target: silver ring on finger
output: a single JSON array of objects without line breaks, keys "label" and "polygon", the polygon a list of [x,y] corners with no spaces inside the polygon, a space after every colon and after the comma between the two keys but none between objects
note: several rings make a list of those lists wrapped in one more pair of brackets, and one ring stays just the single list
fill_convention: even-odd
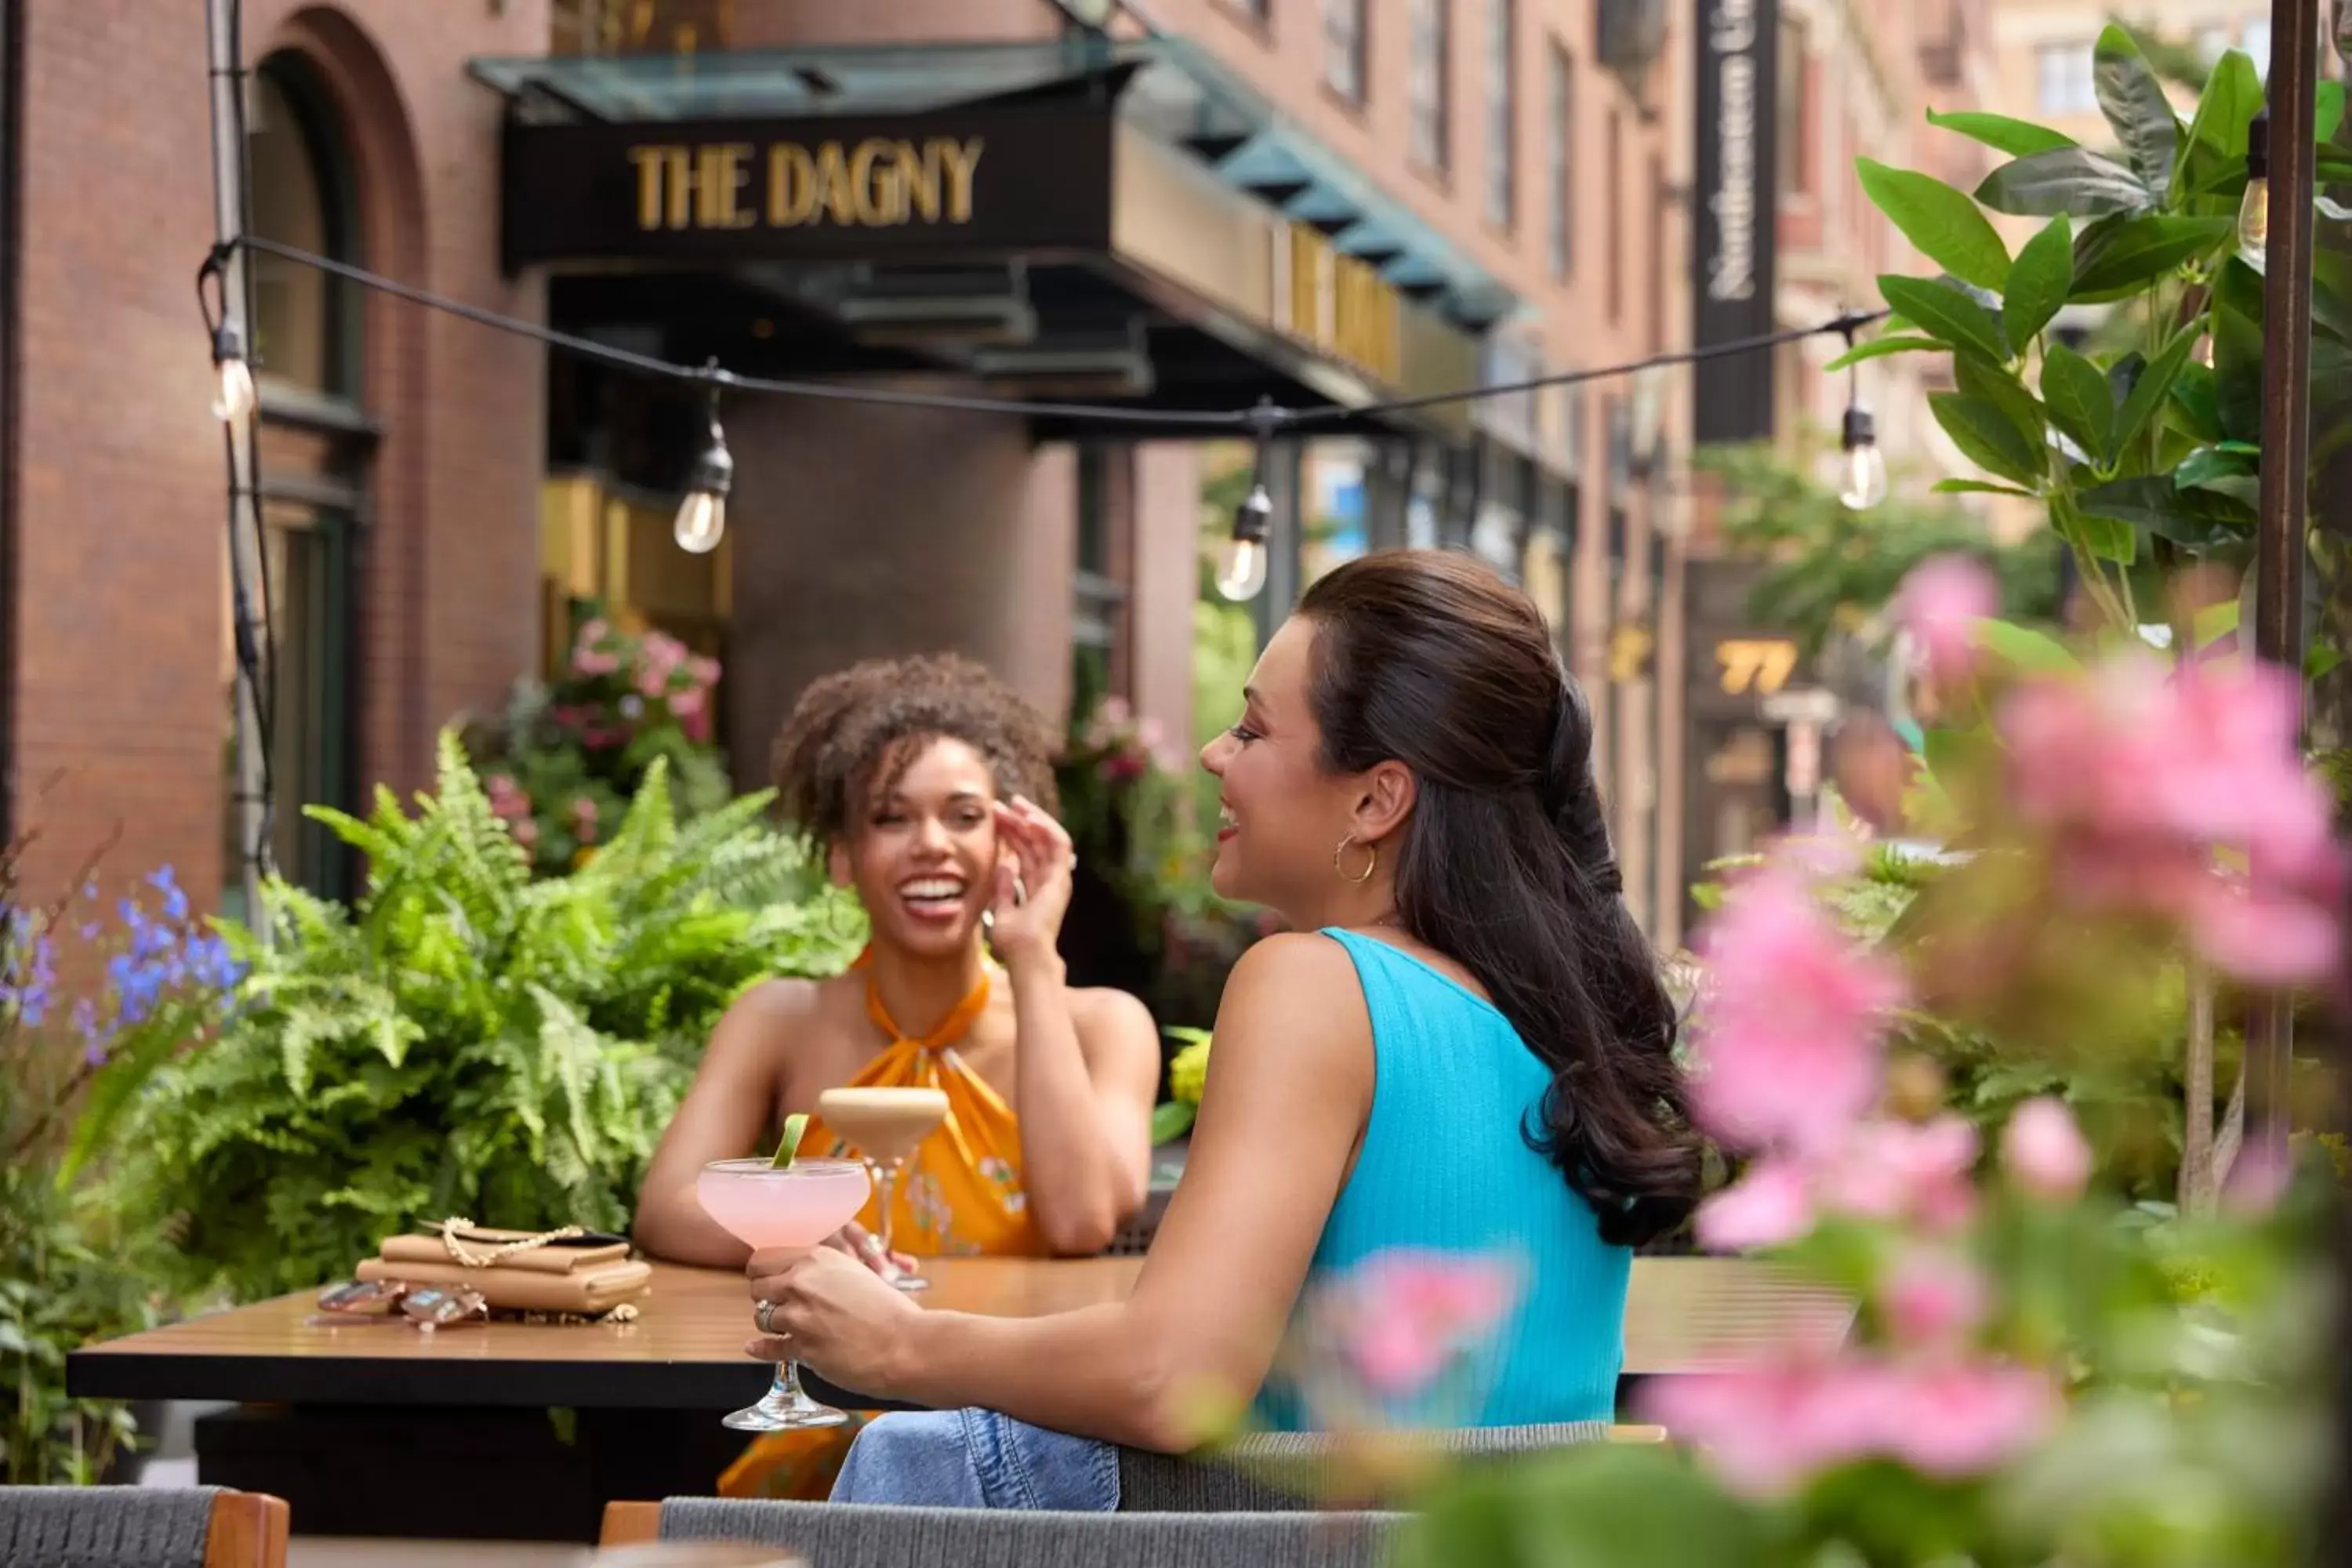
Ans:
[{"label": "silver ring on finger", "polygon": [[762,1299],[756,1302],[754,1315],[756,1323],[762,1335],[774,1333],[771,1321],[775,1304],[772,1300]]}]

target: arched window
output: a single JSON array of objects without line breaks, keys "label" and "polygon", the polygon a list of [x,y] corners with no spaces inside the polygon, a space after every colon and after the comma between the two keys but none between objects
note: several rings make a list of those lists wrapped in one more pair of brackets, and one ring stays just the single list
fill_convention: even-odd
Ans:
[{"label": "arched window", "polygon": [[[260,395],[259,489],[275,661],[271,687],[272,859],[278,873],[316,892],[340,897],[352,890],[355,867],[339,839],[301,815],[304,805],[352,805],[357,770],[353,590],[369,467],[377,434],[361,402],[362,318],[357,289],[313,268],[264,255],[252,255],[252,343]],[[353,170],[325,83],[300,56],[285,52],[264,59],[250,79],[247,118],[250,228],[256,236],[331,258],[365,264]],[[235,910],[241,868],[236,791],[226,791],[230,908]],[[235,658],[228,652],[222,667],[233,723]]]}]

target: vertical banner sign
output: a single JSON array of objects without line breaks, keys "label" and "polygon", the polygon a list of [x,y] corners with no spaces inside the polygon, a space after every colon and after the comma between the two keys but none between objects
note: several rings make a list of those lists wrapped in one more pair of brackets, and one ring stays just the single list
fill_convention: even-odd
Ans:
[{"label": "vertical banner sign", "polygon": [[[1696,59],[1696,163],[1693,192],[1694,347],[1703,349],[1770,333],[1775,328],[1778,0],[1700,0]],[[1761,350],[1710,361],[1694,378],[1694,439],[1697,444],[1768,439],[1773,433],[1774,353]]]}]

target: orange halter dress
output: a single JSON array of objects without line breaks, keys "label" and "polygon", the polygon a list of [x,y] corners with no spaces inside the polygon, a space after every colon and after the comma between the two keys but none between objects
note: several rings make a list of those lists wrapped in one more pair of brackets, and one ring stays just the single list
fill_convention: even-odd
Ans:
[{"label": "orange halter dress", "polygon": [[[1018,1118],[1001,1094],[964,1063],[955,1048],[985,1008],[991,993],[986,973],[937,1026],[920,1037],[910,1035],[891,1017],[870,973],[870,949],[852,966],[869,969],[866,991],[866,1014],[890,1042],[851,1081],[848,1087],[931,1088],[944,1092],[950,1107],[943,1123],[908,1156],[895,1188],[892,1244],[896,1249],[919,1256],[1045,1256],[1050,1251],[1025,1206]],[[756,1439],[719,1480],[720,1496],[815,1500],[827,1497],[849,1443],[869,1415],[854,1413],[850,1423],[840,1427],[767,1435]],[[803,1149],[837,1156],[855,1152],[851,1146],[814,1116],[803,1133]],[[858,1221],[870,1231],[880,1233],[878,1198],[870,1195]]]}]

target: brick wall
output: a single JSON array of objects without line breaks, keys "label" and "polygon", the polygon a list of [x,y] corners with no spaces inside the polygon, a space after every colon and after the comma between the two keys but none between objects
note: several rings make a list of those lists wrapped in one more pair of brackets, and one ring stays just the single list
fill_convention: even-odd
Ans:
[{"label": "brick wall", "polygon": [[[18,825],[42,833],[28,868],[36,889],[66,875],[98,841],[120,830],[107,875],[120,882],[169,861],[194,891],[222,885],[224,475],[219,428],[206,413],[212,376],[190,282],[213,233],[204,7],[136,0],[26,6],[21,413],[16,450],[20,509],[12,795]],[[460,707],[489,701],[532,660],[536,632],[535,484],[541,468],[542,375],[536,348],[379,298],[366,307],[362,401],[384,430],[370,493],[374,523],[363,613],[362,778],[421,783],[435,728]],[[390,0],[326,5],[253,0],[244,21],[248,62],[282,47],[300,50],[331,89],[357,170],[365,261],[397,277],[505,311],[536,313],[536,287],[509,288],[496,273],[496,97],[463,74],[472,55],[540,51],[548,32],[546,0],[429,9]]]}]

